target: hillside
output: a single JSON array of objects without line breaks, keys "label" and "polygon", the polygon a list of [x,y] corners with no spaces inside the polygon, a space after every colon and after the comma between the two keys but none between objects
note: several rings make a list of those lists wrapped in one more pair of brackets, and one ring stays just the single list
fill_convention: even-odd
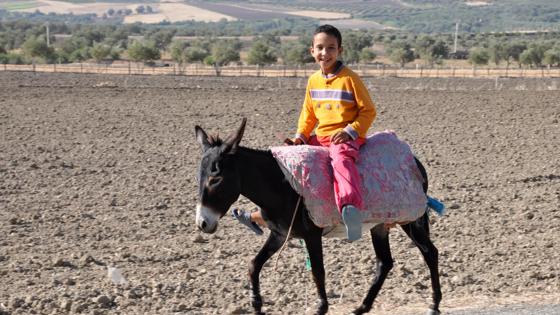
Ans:
[{"label": "hillside", "polygon": [[[99,18],[89,20],[94,23],[111,23],[115,24],[140,22],[149,23],[163,23],[187,21],[216,22],[221,21],[249,23],[265,20],[269,21],[291,19],[314,19],[319,23],[331,23],[342,28],[389,29],[398,29],[420,33],[428,33],[453,32],[458,21],[462,32],[501,32],[557,30],[560,19],[560,3],[556,0],[343,0],[337,1],[315,0],[308,1],[302,0],[263,0],[203,1],[199,0],[151,1],[116,0],[99,2],[84,0],[62,1],[48,1],[44,0],[26,1],[0,0],[0,19],[4,21],[7,14],[15,12],[28,12],[35,19],[44,20],[46,14],[90,14]],[[139,6],[151,6],[150,12],[138,11]],[[129,12],[121,14],[108,14],[110,9],[121,12]],[[43,14],[36,14],[37,10]]]}]

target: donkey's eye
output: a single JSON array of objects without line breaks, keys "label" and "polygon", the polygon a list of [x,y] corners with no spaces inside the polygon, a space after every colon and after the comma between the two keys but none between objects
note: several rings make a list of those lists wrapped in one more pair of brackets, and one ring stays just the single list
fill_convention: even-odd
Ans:
[{"label": "donkey's eye", "polygon": [[219,176],[212,176],[208,178],[208,186],[211,187],[215,186],[221,183],[223,179],[223,177]]}]

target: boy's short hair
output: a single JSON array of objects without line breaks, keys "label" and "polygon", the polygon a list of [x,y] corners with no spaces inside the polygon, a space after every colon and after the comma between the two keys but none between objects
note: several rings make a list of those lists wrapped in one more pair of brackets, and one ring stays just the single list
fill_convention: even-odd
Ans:
[{"label": "boy's short hair", "polygon": [[335,27],[329,24],[325,24],[316,28],[313,34],[313,37],[318,34],[321,33],[325,33],[330,36],[334,36],[337,39],[338,43],[338,47],[342,47],[342,37],[340,31]]}]

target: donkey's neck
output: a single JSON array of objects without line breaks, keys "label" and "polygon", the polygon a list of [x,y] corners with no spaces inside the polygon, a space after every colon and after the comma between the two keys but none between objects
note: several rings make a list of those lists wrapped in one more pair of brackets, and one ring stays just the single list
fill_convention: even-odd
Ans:
[{"label": "donkey's neck", "polygon": [[240,147],[237,156],[239,173],[241,180],[241,194],[246,197],[261,208],[271,209],[283,207],[288,194],[295,193],[289,184],[285,179],[283,173],[272,154],[269,150],[265,151]]}]

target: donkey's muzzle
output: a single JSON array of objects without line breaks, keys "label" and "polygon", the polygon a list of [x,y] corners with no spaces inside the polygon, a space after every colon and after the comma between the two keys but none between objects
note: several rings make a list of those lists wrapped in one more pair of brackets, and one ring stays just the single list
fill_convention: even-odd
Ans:
[{"label": "donkey's muzzle", "polygon": [[196,215],[196,225],[198,229],[205,233],[213,233],[217,230],[219,217],[216,215],[209,209],[201,205],[202,204],[197,204]]}]

